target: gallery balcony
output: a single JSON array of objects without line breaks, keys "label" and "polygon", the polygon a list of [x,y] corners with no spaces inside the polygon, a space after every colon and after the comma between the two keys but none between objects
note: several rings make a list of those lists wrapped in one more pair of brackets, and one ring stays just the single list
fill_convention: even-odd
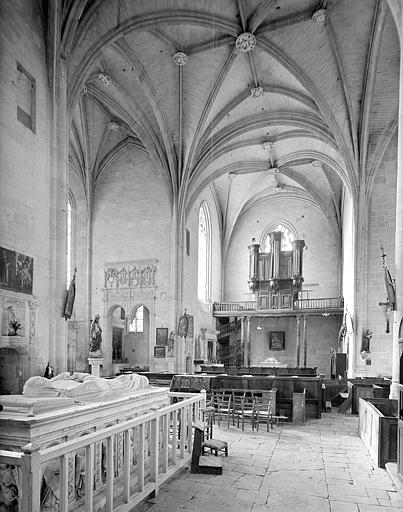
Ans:
[{"label": "gallery balcony", "polygon": [[278,307],[257,307],[257,301],[225,302],[215,302],[213,305],[213,313],[214,317],[245,316],[294,316],[297,314],[321,314],[325,316],[333,313],[342,313],[344,308],[344,301],[343,297],[331,297],[329,298],[309,298],[298,299],[290,302],[285,305]]}]

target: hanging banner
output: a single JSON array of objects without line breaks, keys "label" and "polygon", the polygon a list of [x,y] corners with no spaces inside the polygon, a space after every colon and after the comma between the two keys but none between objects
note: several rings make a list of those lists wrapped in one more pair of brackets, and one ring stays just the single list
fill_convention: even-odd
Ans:
[{"label": "hanging banner", "polygon": [[66,293],[66,295],[64,307],[62,316],[67,320],[71,318],[73,310],[74,303],[75,297],[75,293],[76,289],[75,284],[76,273],[77,269],[75,268],[73,277],[69,286],[69,288]]}]

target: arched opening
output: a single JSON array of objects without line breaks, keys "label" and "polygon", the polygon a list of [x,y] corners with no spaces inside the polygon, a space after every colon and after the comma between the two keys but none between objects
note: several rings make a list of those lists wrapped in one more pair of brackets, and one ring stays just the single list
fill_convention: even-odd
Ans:
[{"label": "arched opening", "polygon": [[123,340],[126,333],[125,331],[126,323],[126,314],[124,308],[118,306],[113,310],[111,319],[112,321],[112,361],[114,364],[123,362],[123,354],[122,350],[123,344]]},{"label": "arched opening", "polygon": [[147,307],[143,305],[139,305],[133,310],[131,318],[127,325],[127,333],[124,338],[123,345],[123,358],[128,361],[132,367],[149,367],[150,361],[149,347],[150,345],[150,313]]}]

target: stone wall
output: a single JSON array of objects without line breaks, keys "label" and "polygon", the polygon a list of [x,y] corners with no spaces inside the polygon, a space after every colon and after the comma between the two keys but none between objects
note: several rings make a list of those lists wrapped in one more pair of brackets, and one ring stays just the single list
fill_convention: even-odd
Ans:
[{"label": "stone wall", "polygon": [[[183,307],[187,309],[188,314],[194,315],[194,332],[192,354],[192,359],[194,359],[195,349],[195,342],[201,333],[201,329],[210,329],[214,330],[216,321],[212,316],[212,304],[216,301],[221,301],[221,242],[220,229],[217,211],[214,200],[208,188],[201,195],[198,201],[193,204],[187,216],[186,223],[186,228],[190,233],[190,252],[188,256],[186,253],[186,246],[183,251]],[[206,302],[198,300],[198,240],[199,210],[203,201],[205,201],[209,211],[211,223],[211,251],[210,302]]]},{"label": "stone wall", "polygon": [[370,329],[373,334],[370,346],[371,352],[370,360],[372,365],[366,364],[366,372],[367,376],[391,375],[393,324],[393,312],[390,318],[390,334],[386,333],[386,321],[383,307],[379,307],[379,302],[385,302],[387,295],[384,279],[380,246],[383,245],[387,254],[386,263],[393,279],[395,275],[395,243],[396,173],[397,135],[392,141],[385,154],[375,177],[369,203],[368,239],[366,272],[367,278],[367,323],[364,327]]},{"label": "stone wall", "polygon": [[145,153],[137,149],[132,149],[116,160],[114,165],[98,185],[95,192],[92,240],[92,261],[91,314],[93,318],[96,313],[100,313],[103,331],[104,374],[108,375],[111,371],[112,356],[110,318],[111,312],[118,302],[111,301],[105,302],[105,280],[104,271],[106,263],[113,263],[117,266],[123,265],[127,262],[143,264],[152,260],[157,269],[156,274],[156,286],[144,289],[136,288],[136,294],[127,300],[125,310],[133,316],[136,306],[145,305],[150,312],[150,328],[149,351],[151,359],[150,369],[157,369],[161,361],[154,361],[153,352],[156,327],[167,327],[173,331],[173,326],[169,325],[170,302],[171,256],[171,209],[165,184]]},{"label": "stone wall", "polygon": [[[280,317],[276,318],[251,318],[251,365],[258,365],[267,358],[273,358],[290,366],[297,366],[297,326],[296,317]],[[310,367],[317,366],[320,373],[330,378],[330,348],[337,348],[337,339],[343,315],[332,315],[327,317],[317,316],[307,316],[306,323],[307,353],[306,366]],[[269,341],[269,331],[284,331],[285,345],[285,350],[270,350]],[[300,366],[304,365],[303,321],[301,317],[299,326],[300,334]]]},{"label": "stone wall", "polygon": [[[17,347],[24,369],[24,376],[43,374],[49,357],[50,331],[50,304],[54,299],[49,293],[50,251],[50,212],[52,205],[50,194],[50,121],[48,79],[46,67],[46,53],[44,27],[37,2],[18,0],[14,2],[1,2],[0,9],[0,92],[0,202],[1,206],[0,233],[1,246],[33,258],[33,299],[38,304],[34,328],[30,336],[15,336],[12,345]],[[21,77],[18,65],[32,79],[31,104],[26,106],[21,99]],[[30,111],[32,121],[31,128],[18,119],[17,108],[18,104]],[[2,335],[1,347],[11,347],[10,339]],[[25,324],[25,334],[31,328]]]},{"label": "stone wall", "polygon": [[250,211],[244,215],[235,229],[230,243],[225,264],[224,291],[224,301],[238,301],[251,300],[255,297],[249,293],[248,284],[248,246],[254,236],[258,242],[267,226],[279,219],[284,219],[293,225],[297,231],[298,237],[305,240],[306,247],[303,252],[303,273],[304,279],[303,290],[309,290],[309,298],[334,297],[341,295],[340,284],[340,268],[341,262],[339,249],[329,225],[321,211],[308,203],[297,200],[290,199],[285,202],[276,201],[271,208],[260,206]]}]

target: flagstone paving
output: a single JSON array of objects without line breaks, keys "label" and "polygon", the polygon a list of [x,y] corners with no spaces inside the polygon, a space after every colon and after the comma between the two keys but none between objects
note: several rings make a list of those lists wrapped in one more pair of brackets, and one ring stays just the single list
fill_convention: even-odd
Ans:
[{"label": "flagstone paving", "polygon": [[388,472],[375,466],[365,446],[358,435],[358,417],[347,414],[338,414],[336,409],[323,414],[321,419],[307,421],[303,427],[285,423],[268,432],[263,431],[240,430],[234,427],[226,428],[214,428],[214,438],[229,441],[229,457],[223,457],[223,474],[219,476],[196,474],[191,474],[189,468],[183,468],[161,487],[157,496],[149,499],[136,507],[133,512],[277,512],[396,512],[403,509],[403,496],[396,488]]}]

